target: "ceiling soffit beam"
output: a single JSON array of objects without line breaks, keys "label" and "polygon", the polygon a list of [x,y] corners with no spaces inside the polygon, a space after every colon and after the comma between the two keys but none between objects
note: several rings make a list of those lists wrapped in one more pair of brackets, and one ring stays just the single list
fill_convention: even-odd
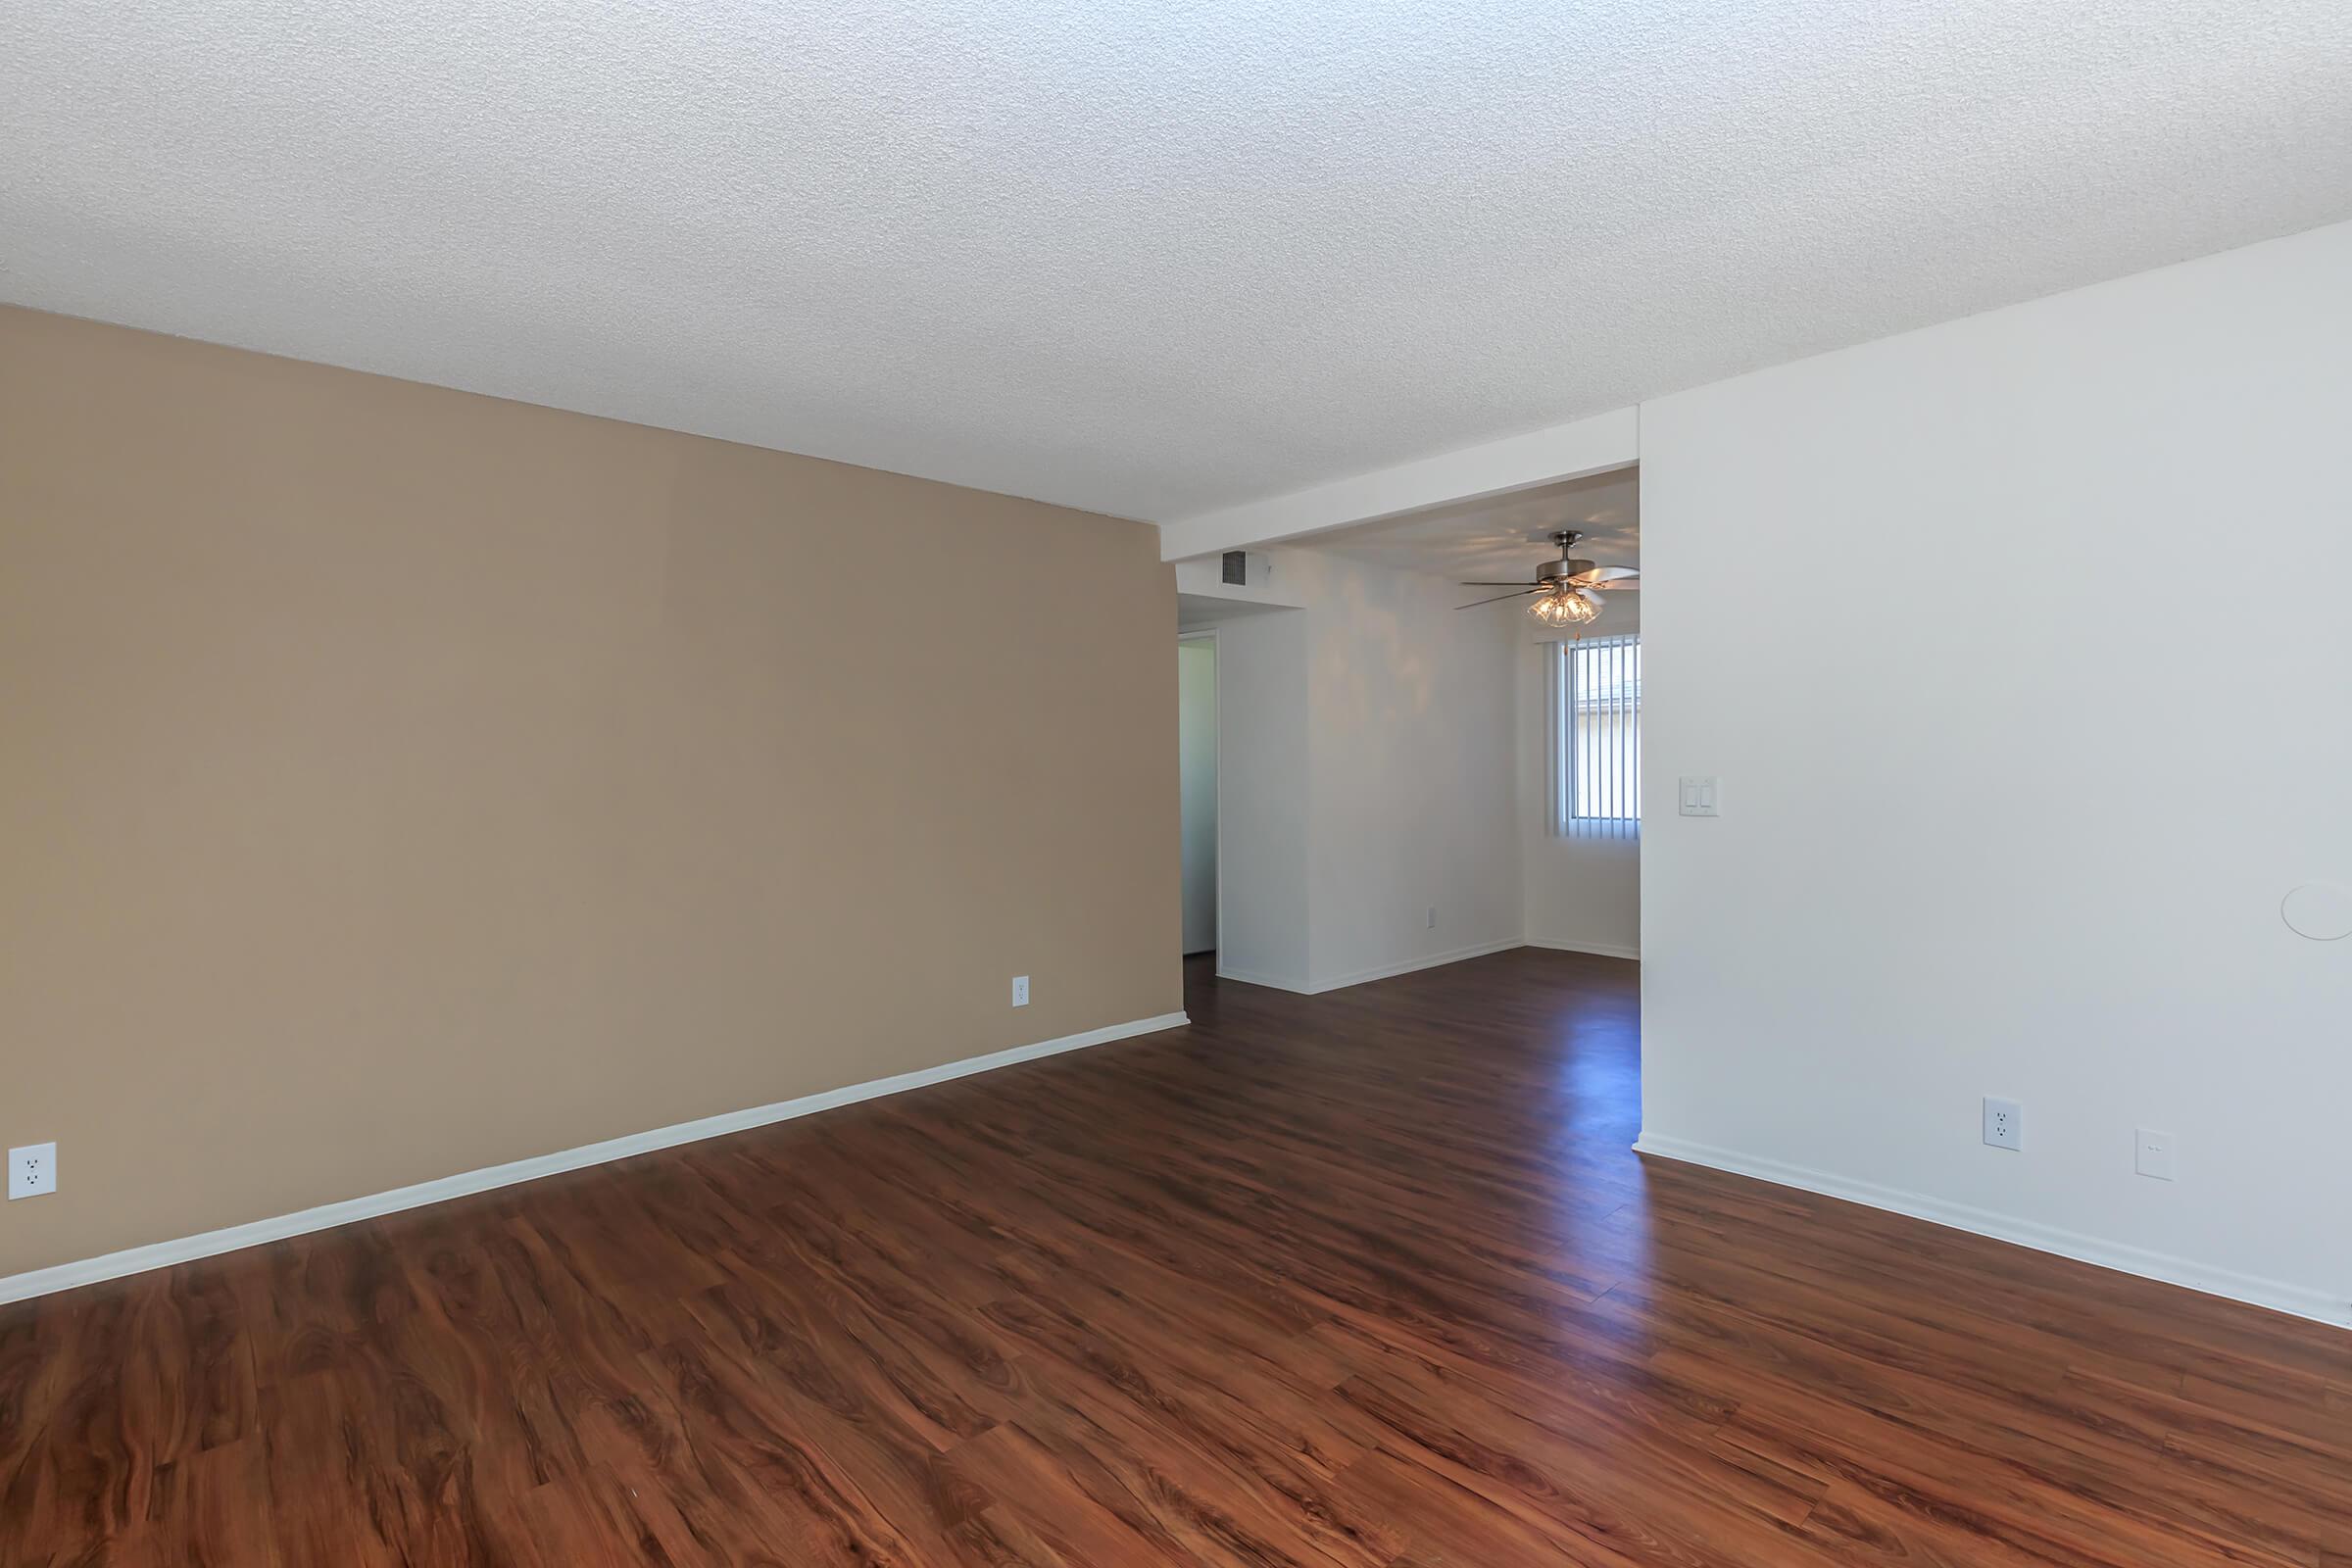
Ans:
[{"label": "ceiling soffit beam", "polygon": [[1336,480],[1298,491],[1160,524],[1162,562],[1174,562],[1229,550],[1301,540],[1313,534],[1451,502],[1493,495],[1631,466],[1639,460],[1639,410],[1629,407],[1601,415]]}]

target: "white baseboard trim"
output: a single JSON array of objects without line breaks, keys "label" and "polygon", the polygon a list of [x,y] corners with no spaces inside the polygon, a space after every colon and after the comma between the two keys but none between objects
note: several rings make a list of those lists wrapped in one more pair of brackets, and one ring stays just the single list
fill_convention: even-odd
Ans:
[{"label": "white baseboard trim", "polygon": [[0,1278],[0,1302],[20,1300],[198,1259],[694,1142],[726,1135],[1071,1051],[1189,1024],[1186,1013],[1179,1011],[1117,1024],[760,1106],[719,1114],[218,1230]]},{"label": "white baseboard trim", "polygon": [[1397,963],[1361,970],[1310,983],[1304,994],[1315,995],[1334,990],[1447,964],[1524,946],[1520,938],[1510,938],[1405,960]]},{"label": "white baseboard trim", "polygon": [[1569,952],[1638,961],[1642,956],[1639,948],[1596,943],[1544,940],[1531,938],[1525,944],[1530,947],[1552,951]]},{"label": "white baseboard trim", "polygon": [[2352,1302],[2305,1287],[2204,1265],[2189,1259],[2108,1241],[1918,1194],[1644,1131],[1632,1147],[1639,1152],[1828,1196],[2125,1273],[2336,1326],[2352,1328]]},{"label": "white baseboard trim", "polygon": [[1301,995],[1310,994],[1304,986],[1291,981],[1246,970],[1218,967],[1214,971],[1217,979],[1238,981],[1242,983],[1266,987]]}]

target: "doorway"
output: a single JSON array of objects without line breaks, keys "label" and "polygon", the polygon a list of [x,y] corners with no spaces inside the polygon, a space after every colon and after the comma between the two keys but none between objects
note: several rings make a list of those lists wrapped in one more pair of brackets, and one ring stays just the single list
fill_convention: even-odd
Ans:
[{"label": "doorway", "polygon": [[1214,630],[1181,637],[1177,643],[1181,826],[1182,952],[1188,957],[1213,953],[1218,945],[1218,743],[1217,642]]}]

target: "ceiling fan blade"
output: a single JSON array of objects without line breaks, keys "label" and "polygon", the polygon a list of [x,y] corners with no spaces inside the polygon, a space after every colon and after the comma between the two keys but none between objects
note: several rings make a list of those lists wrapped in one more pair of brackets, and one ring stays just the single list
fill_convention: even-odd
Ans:
[{"label": "ceiling fan blade", "polygon": [[[1501,595],[1455,608],[1460,609],[1477,608],[1483,605],[1500,602],[1504,600],[1527,596],[1546,591],[1541,588],[1523,588],[1519,592]],[[1485,584],[1490,587],[1495,584]]]},{"label": "ceiling fan blade", "polygon": [[1524,580],[1514,582],[1496,581],[1466,581],[1456,585],[1464,586],[1515,587],[1529,589],[1539,585],[1531,584]]},{"label": "ceiling fan blade", "polygon": [[1597,565],[1571,578],[1572,582],[1587,586],[1609,586],[1620,583],[1629,583],[1640,576],[1639,568],[1617,565]]},{"label": "ceiling fan blade", "polygon": [[1639,591],[1641,584],[1638,578],[1592,582],[1585,585],[1603,591]]}]

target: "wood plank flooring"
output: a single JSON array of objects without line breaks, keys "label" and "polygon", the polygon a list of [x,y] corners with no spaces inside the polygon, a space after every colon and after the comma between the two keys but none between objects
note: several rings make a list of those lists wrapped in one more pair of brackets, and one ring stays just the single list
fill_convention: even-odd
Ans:
[{"label": "wood plank flooring", "polygon": [[1635,968],[1619,961],[1523,950],[1310,999],[1188,975],[1193,1027],[0,1311],[0,1564],[236,1565],[1229,1565],[1361,1568],[1759,1565],[2352,1565],[2352,1336],[1785,1190],[1638,1157]]}]

